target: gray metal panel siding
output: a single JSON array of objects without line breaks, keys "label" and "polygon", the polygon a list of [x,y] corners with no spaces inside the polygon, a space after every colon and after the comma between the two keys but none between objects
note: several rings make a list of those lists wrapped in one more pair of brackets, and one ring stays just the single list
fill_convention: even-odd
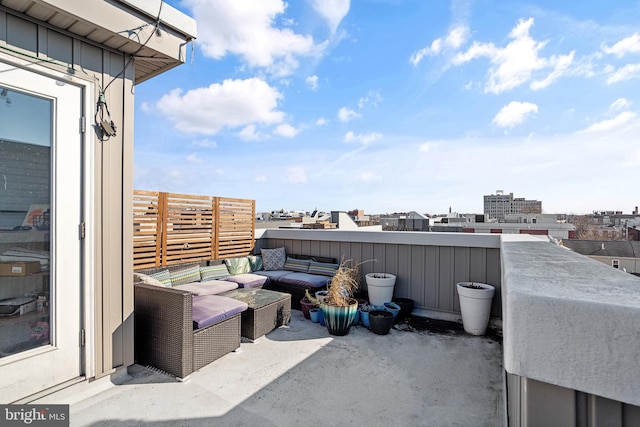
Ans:
[{"label": "gray metal panel siding", "polygon": [[73,39],[64,35],[51,31],[44,31],[40,33],[46,36],[40,46],[46,46],[46,51],[42,53],[49,58],[54,58],[58,61],[64,62],[70,65],[73,65]]},{"label": "gray metal panel siding", "polygon": [[[122,366],[124,362],[123,357],[124,352],[123,331],[121,327],[123,320],[122,306],[123,302],[122,283],[122,211],[123,207],[122,180],[123,149],[121,137],[110,137],[107,143],[100,144],[103,151],[103,184],[102,195],[103,227],[107,230],[117,230],[117,233],[111,234],[105,244],[103,259],[104,265],[109,265],[108,269],[103,270],[104,283],[113,283],[113,287],[103,286],[103,293],[109,293],[109,303],[103,307],[103,317],[109,320],[104,334],[110,333],[112,342],[111,359],[106,365],[112,367]],[[114,121],[121,124],[123,120],[122,108],[124,100],[122,79],[115,79],[105,94],[109,104],[121,107],[115,111],[111,111],[111,116]],[[124,65],[124,58],[109,51],[103,51],[104,75],[105,86],[121,72]]]},{"label": "gray metal panel siding", "polygon": [[33,53],[37,52],[38,36],[38,26],[30,22],[18,18],[12,15],[6,15],[6,26],[7,30],[6,39],[8,45],[17,48]]},{"label": "gray metal panel siding", "polygon": [[500,260],[499,249],[438,246],[430,246],[342,241],[325,241],[282,239],[266,239],[256,246],[272,248],[284,247],[287,253],[323,256],[360,262],[362,275],[373,272],[385,272],[397,275],[394,296],[412,298],[416,308],[460,314],[456,285],[460,281],[475,281],[489,283],[496,287],[496,295],[493,302],[492,317],[501,318],[500,271]]},{"label": "gray metal panel siding", "polygon": [[507,373],[507,414],[510,427],[562,426],[571,427],[628,427],[640,425],[640,407],[553,385]]},{"label": "gray metal panel siding", "polygon": [[576,425],[576,397],[574,391],[572,390],[533,380],[526,379],[524,386],[525,392],[522,396],[523,400],[523,426],[545,426],[568,427]]},{"label": "gray metal panel siding", "polygon": [[123,251],[120,262],[121,268],[122,295],[123,303],[122,307],[123,351],[123,365],[127,366],[134,363],[134,346],[129,344],[134,342],[134,295],[133,282],[127,278],[133,278],[133,222],[127,219],[133,218],[133,205],[134,131],[134,97],[126,95],[134,93],[133,83],[135,79],[135,68],[131,66],[126,70],[123,82],[123,100],[122,121],[120,132],[123,139],[122,150],[123,164],[122,177],[122,239]]},{"label": "gray metal panel siding", "polygon": [[0,45],[5,46],[6,46],[7,34],[7,16],[5,12],[1,11],[0,12]]}]

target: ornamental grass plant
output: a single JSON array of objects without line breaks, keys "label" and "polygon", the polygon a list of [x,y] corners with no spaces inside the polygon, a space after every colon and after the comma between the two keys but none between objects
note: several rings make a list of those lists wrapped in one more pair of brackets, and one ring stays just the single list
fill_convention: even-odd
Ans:
[{"label": "ornamental grass plant", "polygon": [[[360,288],[361,279],[360,268],[361,263],[357,263],[352,260],[343,260],[340,264],[328,288],[327,295],[323,302],[324,304],[341,307],[347,307],[353,303],[353,296]],[[318,299],[311,295],[307,289],[306,297],[315,303],[319,304]]]}]

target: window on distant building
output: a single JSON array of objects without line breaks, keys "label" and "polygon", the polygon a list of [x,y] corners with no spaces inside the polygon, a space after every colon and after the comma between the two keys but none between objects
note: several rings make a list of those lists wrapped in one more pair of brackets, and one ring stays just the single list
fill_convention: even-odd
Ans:
[{"label": "window on distant building", "polygon": [[619,260],[615,259],[613,261],[612,259],[612,264],[613,268],[619,269]]}]

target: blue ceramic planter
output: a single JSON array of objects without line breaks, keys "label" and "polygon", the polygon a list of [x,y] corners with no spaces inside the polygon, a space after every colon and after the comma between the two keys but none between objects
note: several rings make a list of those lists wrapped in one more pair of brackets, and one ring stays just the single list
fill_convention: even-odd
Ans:
[{"label": "blue ceramic planter", "polygon": [[356,310],[355,313],[355,315],[352,322],[351,326],[357,326],[359,322],[360,318],[359,310]]},{"label": "blue ceramic planter", "polygon": [[320,309],[318,308],[313,308],[309,310],[309,312],[310,318],[313,323],[319,323],[320,317]]},{"label": "blue ceramic planter", "polygon": [[362,323],[362,325],[368,328],[370,327],[369,316],[369,312],[367,311],[360,311],[360,319]]},{"label": "blue ceramic planter", "polygon": [[384,309],[387,311],[391,312],[393,315],[393,319],[395,320],[397,316],[401,309],[399,305],[393,302],[385,302],[384,305]]},{"label": "blue ceramic planter", "polygon": [[347,334],[354,321],[357,311],[358,305],[356,300],[353,300],[351,305],[344,307],[339,307],[325,304],[321,304],[320,308],[321,308],[329,334],[338,336],[342,336]]}]

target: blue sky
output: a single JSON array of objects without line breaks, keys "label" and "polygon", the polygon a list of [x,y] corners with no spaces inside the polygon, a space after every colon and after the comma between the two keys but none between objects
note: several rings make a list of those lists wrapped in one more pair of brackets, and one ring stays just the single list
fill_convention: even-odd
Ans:
[{"label": "blue sky", "polygon": [[619,210],[628,213],[640,203],[640,1],[580,2],[535,1],[313,0],[284,1],[278,0],[168,0],[168,4],[197,19],[198,39],[188,50],[187,63],[137,86],[136,91],[134,188],[140,189],[255,199],[258,211],[285,210],[363,210],[370,214],[415,210],[424,213],[482,213],[483,195],[502,190],[517,197],[541,200],[544,213],[588,213],[594,210]]}]

